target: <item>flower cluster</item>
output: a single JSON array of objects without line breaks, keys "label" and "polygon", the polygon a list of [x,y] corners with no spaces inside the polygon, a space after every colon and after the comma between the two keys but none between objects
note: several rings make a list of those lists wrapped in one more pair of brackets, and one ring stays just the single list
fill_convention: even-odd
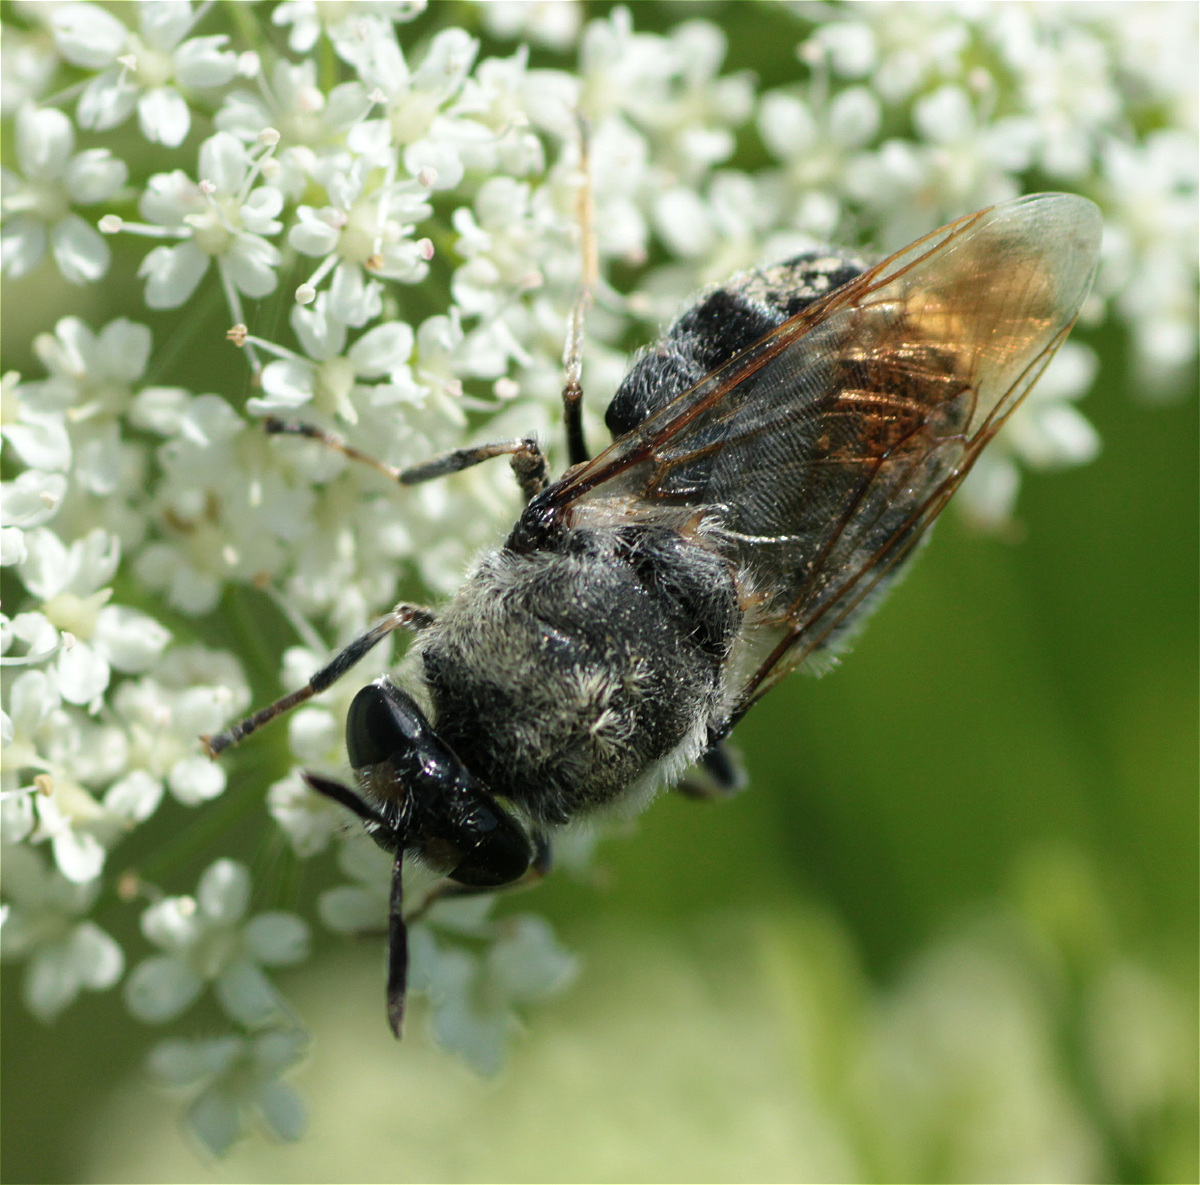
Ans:
[{"label": "flower cluster", "polygon": [[[233,7],[164,0],[121,6],[15,2],[4,30],[2,116],[11,130],[0,191],[2,270],[14,301],[47,279],[105,287],[114,316],[46,315],[32,348],[44,375],[4,375],[0,419],[5,453],[0,560],[19,595],[0,620],[5,677],[3,731],[4,955],[26,959],[28,1005],[42,1018],[121,980],[125,955],[88,913],[117,878],[137,831],[168,805],[193,811],[224,793],[227,773],[196,745],[249,706],[249,679],[294,687],[413,584],[439,595],[455,587],[471,554],[515,517],[517,491],[502,464],[405,491],[309,440],[267,438],[261,417],[296,415],[392,467],[482,438],[536,435],[554,442],[564,343],[592,232],[599,268],[584,357],[589,390],[613,390],[631,340],[648,338],[701,285],[833,239],[889,250],[955,216],[1045,183],[1087,193],[1107,216],[1103,268],[1086,321],[1114,315],[1130,326],[1146,390],[1168,393],[1195,348],[1195,75],[1175,50],[1196,36],[1187,5],[1146,6],[1134,34],[1109,9],[878,5],[835,11],[822,26],[782,11],[799,47],[795,80],[763,92],[750,74],[724,70],[725,36],[714,22],[692,19],[661,33],[638,32],[627,9],[585,24],[573,2],[480,4],[465,30],[419,0]],[[263,913],[240,925],[251,892],[243,868],[217,859],[193,899],[138,880],[145,938],[163,952],[137,964],[124,983],[128,1009],[149,1024],[178,1016],[209,983],[239,1033],[202,1048],[170,1043],[155,1056],[162,1077],[193,1092],[192,1123],[212,1148],[227,1148],[249,1106],[279,1135],[296,1135],[302,1115],[277,1077],[303,1049],[262,968],[303,958],[308,931],[296,916]],[[568,981],[572,962],[536,918],[456,917],[445,903],[413,932],[416,985],[431,997],[435,1033],[484,1071],[496,1068],[517,1007]],[[293,716],[269,808],[301,859],[337,844],[353,883],[323,899],[320,914],[332,928],[379,927],[387,905],[338,809],[306,790],[296,771],[344,768],[339,729],[352,688],[336,687]],[[1086,462],[1100,441],[1073,401],[1089,387],[1095,359],[1074,343],[1060,357],[964,489],[963,503],[980,523],[1003,522],[1013,509],[1021,468]],[[220,647],[222,609],[247,588],[269,597],[304,645],[261,658],[257,636],[235,655]],[[225,379],[214,392],[197,389],[194,377],[226,350]],[[560,68],[531,66],[531,52],[563,55]],[[231,1077],[257,1084],[247,1095],[220,1086]],[[599,440],[599,406],[591,404],[585,426]],[[136,319],[139,305],[154,311],[156,331]]]}]

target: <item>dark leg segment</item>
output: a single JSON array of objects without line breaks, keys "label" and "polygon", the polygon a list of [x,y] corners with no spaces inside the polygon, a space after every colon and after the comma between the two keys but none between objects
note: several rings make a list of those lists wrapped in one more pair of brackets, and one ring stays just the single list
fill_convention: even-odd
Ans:
[{"label": "dark leg segment", "polygon": [[311,789],[337,802],[353,812],[367,827],[381,827],[387,829],[391,826],[386,820],[355,792],[338,782],[303,770],[302,776]]},{"label": "dark leg segment", "polygon": [[581,265],[579,295],[569,315],[563,360],[566,381],[562,393],[568,457],[570,465],[581,464],[589,459],[582,424],[582,392],[581,379],[584,324],[587,310],[590,305],[599,269],[594,227],[594,214],[590,173],[590,130],[587,122],[580,114],[578,118],[580,183],[576,200],[580,239]]},{"label": "dark leg segment", "polygon": [[511,466],[527,502],[545,487],[549,476],[545,457],[534,439],[526,438],[458,449],[433,458],[421,464],[397,472],[397,480],[402,484],[416,484],[458,472],[497,456],[509,455]]},{"label": "dark leg segment", "polygon": [[333,658],[330,663],[316,672],[307,685],[283,697],[218,734],[201,736],[206,753],[214,758],[272,720],[327,689],[368,653],[384,637],[398,628],[421,630],[433,623],[435,615],[422,607],[406,604],[397,605],[387,618],[353,641]]},{"label": "dark leg segment", "polygon": [[508,455],[519,484],[527,501],[544,488],[548,479],[546,459],[534,439],[512,440],[454,450],[440,455],[420,464],[402,469],[387,465],[349,445],[336,436],[307,423],[287,421],[271,416],[263,420],[264,429],[271,435],[297,435],[314,441],[353,460],[366,464],[401,485],[414,485],[456,473],[497,456]]},{"label": "dark leg segment", "polygon": [[569,381],[563,390],[564,420],[569,464],[573,466],[587,461],[589,456],[583,431],[582,418],[582,389],[578,381]]},{"label": "dark leg segment", "polygon": [[394,861],[389,904],[388,927],[388,968],[386,994],[386,1007],[389,1024],[397,1040],[401,1038],[404,1015],[408,968],[407,930],[403,912],[403,846],[397,848]]},{"label": "dark leg segment", "polygon": [[712,745],[696,764],[695,771],[680,781],[675,788],[680,793],[687,797],[699,800],[714,800],[730,797],[744,789],[747,779],[740,761],[726,743],[718,741]]}]

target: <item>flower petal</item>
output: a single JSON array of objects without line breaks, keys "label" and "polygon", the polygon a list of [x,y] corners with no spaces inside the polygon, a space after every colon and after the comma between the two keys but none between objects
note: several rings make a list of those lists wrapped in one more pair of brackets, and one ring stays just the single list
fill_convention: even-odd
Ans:
[{"label": "flower petal", "polygon": [[271,911],[253,916],[245,926],[244,935],[248,952],[257,962],[270,966],[287,965],[299,962],[307,957],[310,943],[308,926],[302,919],[293,914],[280,911]]},{"label": "flower petal", "polygon": [[87,705],[103,694],[109,683],[111,672],[108,662],[89,644],[77,641],[74,646],[63,648],[59,653],[54,667],[61,696],[69,703]]},{"label": "flower petal", "polygon": [[170,953],[188,951],[198,940],[202,929],[200,921],[197,917],[195,900],[187,896],[176,896],[163,899],[149,906],[142,914],[140,924],[144,936],[151,942]]},{"label": "flower petal", "polygon": [[220,795],[226,787],[226,775],[221,767],[202,755],[194,754],[180,759],[173,764],[168,776],[168,786],[173,796],[185,806],[197,806]]},{"label": "flower petal", "polygon": [[155,619],[137,610],[125,606],[107,605],[100,610],[92,640],[94,648],[121,672],[138,674],[152,666],[171,639],[171,633]]},{"label": "flower petal", "polygon": [[63,278],[74,285],[93,282],[101,278],[108,270],[111,260],[110,249],[97,230],[77,215],[72,214],[63,219],[51,229],[51,249]]},{"label": "flower petal", "polygon": [[214,1087],[203,1092],[188,1108],[186,1120],[188,1126],[214,1157],[223,1158],[242,1135],[242,1122],[237,1105],[228,1094]]},{"label": "flower petal", "polygon": [[60,178],[76,143],[70,119],[62,112],[54,108],[34,108],[27,105],[18,112],[16,123],[18,159],[23,173],[32,180],[47,182]]},{"label": "flower petal", "polygon": [[139,127],[147,140],[169,147],[178,147],[186,137],[190,128],[190,112],[186,102],[177,91],[170,87],[158,87],[145,92],[137,101]]},{"label": "flower petal", "polygon": [[224,265],[235,286],[244,294],[253,298],[260,298],[274,291],[277,281],[275,269],[281,261],[280,253],[275,246],[256,234],[243,233],[238,235],[234,245],[225,255]]},{"label": "flower petal", "polygon": [[196,18],[192,5],[185,0],[156,0],[152,3],[139,4],[139,28],[146,41],[158,51],[170,53],[186,35]]},{"label": "flower petal", "polygon": [[203,981],[179,959],[168,956],[155,956],[141,962],[133,971],[125,984],[124,997],[128,1009],[134,1017],[147,1023],[164,1023],[173,1019],[184,1011],[197,999],[203,988]]},{"label": "flower petal", "polygon": [[199,180],[212,182],[221,194],[234,194],[240,187],[249,167],[249,161],[246,147],[231,133],[218,132],[202,143],[199,154]]},{"label": "flower petal", "polygon": [[255,1103],[267,1126],[278,1139],[295,1142],[302,1137],[307,1127],[307,1113],[302,1099],[290,1086],[277,1080],[272,1080],[262,1086],[255,1097]]},{"label": "flower petal", "polygon": [[355,886],[347,885],[328,890],[321,894],[318,903],[318,913],[324,925],[334,931],[353,934],[380,928],[386,924],[386,902],[379,897]]},{"label": "flower petal", "polygon": [[5,274],[14,279],[19,278],[35,268],[45,254],[46,232],[44,224],[27,217],[14,217],[7,220],[0,229],[0,264]]},{"label": "flower petal", "polygon": [[114,378],[132,382],[140,378],[145,370],[152,345],[151,331],[147,326],[122,317],[109,322],[99,333],[97,343],[97,361],[102,364],[106,373]]},{"label": "flower petal", "polygon": [[145,298],[148,307],[158,309],[175,308],[185,303],[195,290],[209,266],[209,256],[203,253],[192,242],[185,242],[177,246],[159,246],[149,252],[139,267],[138,276],[147,278]]},{"label": "flower petal", "polygon": [[105,850],[92,834],[70,827],[65,827],[54,835],[51,845],[58,868],[67,879],[78,884],[84,884],[94,880],[102,871],[106,855]]},{"label": "flower petal", "polygon": [[3,427],[3,434],[28,467],[44,471],[66,471],[71,465],[71,445],[65,426],[60,418],[50,415],[35,417],[27,414],[26,422],[7,424]]},{"label": "flower petal", "polygon": [[411,354],[414,342],[414,335],[410,325],[401,321],[394,321],[369,330],[351,346],[346,354],[354,365],[356,373],[368,377],[380,377],[405,363]]},{"label": "flower petal", "polygon": [[51,20],[55,41],[60,52],[70,63],[89,69],[101,69],[111,64],[128,42],[129,31],[119,19],[93,3],[74,3],[55,6]]},{"label": "flower petal", "polygon": [[124,955],[122,949],[111,936],[90,921],[84,921],[76,928],[71,939],[71,953],[82,985],[91,990],[104,990],[116,983],[124,969]]},{"label": "flower petal", "polygon": [[61,942],[39,948],[31,957],[23,983],[24,1001],[31,1012],[44,1022],[50,1021],[72,1003],[82,987],[78,968],[73,957],[69,942]]},{"label": "flower petal", "polygon": [[237,54],[223,49],[229,39],[224,35],[209,36],[192,38],[181,44],[174,54],[175,77],[181,86],[204,89],[223,86],[232,80],[237,70]]},{"label": "flower petal", "polygon": [[139,91],[126,70],[113,68],[90,80],[81,94],[76,110],[76,118],[80,127],[86,130],[104,131],[116,127],[126,120],[134,109]]},{"label": "flower petal", "polygon": [[150,817],[158,807],[164,791],[162,782],[143,770],[133,770],[127,776],[112,784],[106,792],[103,801],[106,810],[134,822],[141,822]]},{"label": "flower petal", "polygon": [[73,202],[82,205],[89,205],[108,200],[124,185],[128,177],[128,168],[123,161],[113,156],[107,148],[97,148],[78,153],[68,163],[64,176],[66,186]]},{"label": "flower petal", "polygon": [[239,1023],[249,1026],[262,1025],[279,1011],[279,997],[268,979],[259,968],[247,960],[234,961],[216,980],[214,987],[218,1000],[228,1016]]},{"label": "flower petal", "polygon": [[238,922],[244,914],[248,903],[251,885],[249,872],[244,866],[230,859],[223,858],[214,862],[202,875],[197,890],[197,901],[204,917],[212,922],[228,925]]},{"label": "flower petal", "polygon": [[67,479],[58,473],[47,473],[31,470],[21,474],[15,481],[0,484],[0,522],[6,527],[36,528],[56,514],[67,489]]},{"label": "flower petal", "polygon": [[379,316],[382,310],[382,286],[375,280],[366,281],[362,268],[355,264],[343,262],[335,269],[329,288],[329,311],[350,327],[360,328]]}]

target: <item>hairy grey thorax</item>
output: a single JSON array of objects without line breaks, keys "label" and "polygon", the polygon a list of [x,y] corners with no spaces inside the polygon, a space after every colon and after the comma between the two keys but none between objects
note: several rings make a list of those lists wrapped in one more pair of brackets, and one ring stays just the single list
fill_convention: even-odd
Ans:
[{"label": "hairy grey thorax", "polygon": [[419,648],[438,733],[492,791],[513,800],[541,824],[557,824],[615,803],[660,761],[688,743],[698,756],[718,705],[721,670],[741,618],[730,572],[722,559],[668,530],[629,528],[565,529],[551,547],[521,554],[505,549],[488,553],[437,622],[420,636]]}]

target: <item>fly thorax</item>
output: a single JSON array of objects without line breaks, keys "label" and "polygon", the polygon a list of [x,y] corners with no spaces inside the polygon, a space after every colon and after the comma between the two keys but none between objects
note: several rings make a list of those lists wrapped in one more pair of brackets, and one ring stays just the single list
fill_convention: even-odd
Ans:
[{"label": "fly thorax", "polygon": [[439,734],[492,791],[515,801],[540,823],[557,824],[613,804],[654,765],[703,728],[718,699],[722,666],[740,619],[731,579],[722,561],[669,531],[629,528],[564,531],[555,549],[522,554],[504,550],[488,554],[436,623],[420,635],[420,655]]}]

